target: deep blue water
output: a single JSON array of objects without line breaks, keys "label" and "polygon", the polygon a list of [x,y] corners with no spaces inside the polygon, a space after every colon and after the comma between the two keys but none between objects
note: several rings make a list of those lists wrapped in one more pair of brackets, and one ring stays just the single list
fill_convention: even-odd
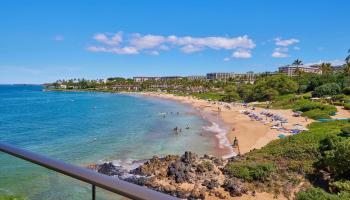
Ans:
[{"label": "deep blue water", "polygon": [[[126,164],[138,160],[150,158],[154,155],[181,154],[186,150],[190,150],[200,154],[216,154],[214,146],[216,141],[211,137],[202,136],[203,127],[208,123],[197,115],[195,110],[188,106],[171,101],[137,96],[104,93],[82,92],[65,92],[43,91],[41,86],[11,86],[1,85],[0,90],[0,141],[5,142],[70,163],[82,166],[102,161],[112,160],[116,163]],[[71,179],[4,154],[0,154],[0,194],[17,194],[25,196],[31,199],[85,199],[90,192],[90,186],[78,182]],[[182,133],[177,135],[171,130],[176,126],[182,129]],[[160,113],[168,113],[164,119]],[[188,124],[191,128],[189,130],[185,129]]]}]

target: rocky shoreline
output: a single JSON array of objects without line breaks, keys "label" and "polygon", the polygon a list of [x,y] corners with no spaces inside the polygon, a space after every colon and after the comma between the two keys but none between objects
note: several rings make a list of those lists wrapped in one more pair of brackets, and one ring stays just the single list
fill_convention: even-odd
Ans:
[{"label": "rocky shoreline", "polygon": [[135,169],[131,170],[127,170],[121,166],[115,166],[112,162],[108,162],[101,164],[90,165],[89,168],[106,175],[111,176],[165,193],[184,199],[206,199],[210,197],[210,199],[225,199],[229,197],[234,197],[241,196],[244,194],[250,194],[254,196],[255,191],[250,191],[246,188],[243,180],[227,175],[226,176],[224,168],[227,162],[241,158],[239,157],[235,157],[230,160],[215,157],[207,155],[200,157],[191,152],[185,152],[182,156],[174,155],[169,155],[162,158],[155,156]]}]

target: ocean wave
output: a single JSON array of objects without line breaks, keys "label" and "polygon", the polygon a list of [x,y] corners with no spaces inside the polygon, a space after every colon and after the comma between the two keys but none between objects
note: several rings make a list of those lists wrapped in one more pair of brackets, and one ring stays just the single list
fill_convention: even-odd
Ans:
[{"label": "ocean wave", "polygon": [[207,126],[204,126],[203,129],[207,131],[216,133],[216,135],[214,135],[218,138],[219,144],[219,148],[224,149],[226,148],[229,149],[230,153],[227,154],[221,157],[225,158],[229,158],[233,156],[234,156],[238,155],[232,150],[231,145],[227,137],[227,130],[223,128],[220,127],[218,123],[212,122],[211,121],[211,125]]},{"label": "ocean wave", "polygon": [[130,171],[135,169],[143,164],[148,160],[146,159],[142,160],[126,159],[124,160],[113,160],[112,163],[114,166],[121,167],[126,170]]}]

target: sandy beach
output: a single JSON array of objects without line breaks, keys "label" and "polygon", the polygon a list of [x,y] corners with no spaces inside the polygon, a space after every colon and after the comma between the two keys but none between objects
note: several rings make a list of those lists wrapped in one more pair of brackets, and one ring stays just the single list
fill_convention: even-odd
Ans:
[{"label": "sandy beach", "polygon": [[[141,93],[136,93],[141,95],[166,99],[173,100],[192,106],[201,112],[209,113],[214,116],[219,116],[224,125],[227,130],[226,135],[227,142],[223,145],[218,143],[218,151],[221,151],[223,156],[232,156],[232,150],[236,153],[238,153],[238,149],[233,149],[228,145],[233,143],[235,136],[238,140],[241,155],[254,149],[258,149],[264,146],[273,140],[278,139],[279,134],[283,134],[287,136],[292,134],[288,132],[270,128],[270,127],[278,122],[266,122],[268,119],[260,121],[251,120],[249,116],[242,114],[242,110],[247,110],[255,113],[259,113],[266,109],[257,107],[253,110],[240,104],[231,105],[229,108],[223,104],[216,103],[188,96],[176,96],[172,94],[152,92],[145,92]],[[315,121],[311,119],[306,119],[303,117],[295,117],[292,110],[283,110],[269,109],[269,113],[277,114],[281,116],[289,122],[283,124],[283,127],[289,130],[292,129],[295,124],[298,124],[303,127],[307,127],[307,125]],[[340,107],[337,107],[338,111],[337,115],[333,118],[350,118],[350,113]]]}]

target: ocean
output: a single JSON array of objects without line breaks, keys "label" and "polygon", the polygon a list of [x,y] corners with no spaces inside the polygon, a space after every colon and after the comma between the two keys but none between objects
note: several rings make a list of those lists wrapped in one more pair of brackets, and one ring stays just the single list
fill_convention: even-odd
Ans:
[{"label": "ocean", "polygon": [[[70,92],[44,91],[42,86],[0,85],[0,141],[4,142],[69,163],[85,167],[90,164],[108,161],[113,161],[114,164],[132,168],[141,160],[148,159],[155,155],[162,156],[169,154],[182,154],[186,151],[191,151],[201,155],[206,154],[218,155],[216,146],[218,142],[215,138],[215,126],[200,116],[196,110],[189,106],[168,100],[132,95],[91,92]],[[90,199],[91,186],[16,158],[0,153],[0,195],[7,195],[14,194],[23,196],[33,200],[48,199],[56,200],[63,199]],[[98,199],[110,199],[108,192],[97,191]],[[176,135],[172,129],[176,127],[181,128],[182,132]]]}]

